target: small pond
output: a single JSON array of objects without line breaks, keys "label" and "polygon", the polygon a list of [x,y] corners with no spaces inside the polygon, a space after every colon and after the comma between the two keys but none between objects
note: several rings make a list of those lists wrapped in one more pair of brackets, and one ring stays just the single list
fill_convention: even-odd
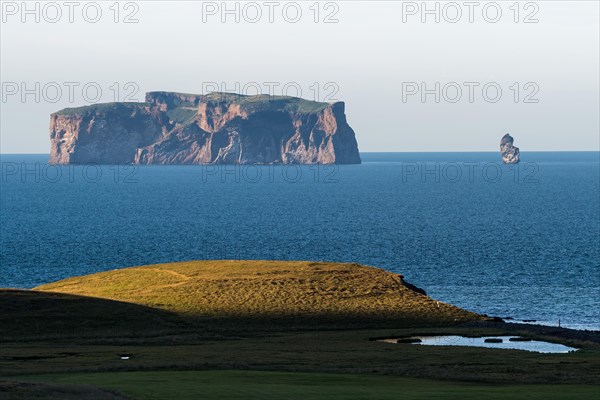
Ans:
[{"label": "small pond", "polygon": [[503,349],[512,349],[523,350],[542,353],[567,353],[578,349],[560,344],[542,341],[531,340],[516,336],[497,336],[475,337],[468,337],[453,335],[447,335],[445,336],[416,336],[405,338],[392,338],[379,340],[380,342],[393,343],[409,343],[417,345],[450,346],[462,346],[479,347]]}]

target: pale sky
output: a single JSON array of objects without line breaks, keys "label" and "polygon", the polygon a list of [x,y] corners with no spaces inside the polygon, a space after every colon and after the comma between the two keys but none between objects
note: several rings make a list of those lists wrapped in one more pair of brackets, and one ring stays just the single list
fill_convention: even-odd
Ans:
[{"label": "pale sky", "polygon": [[[59,0],[60,19],[56,9],[41,2],[27,2],[33,13],[23,13],[21,2],[2,1],[1,49],[0,60],[2,88],[0,152],[5,153],[49,153],[49,114],[62,108],[82,106],[94,101],[96,87],[102,90],[101,102],[127,99],[143,101],[145,91],[176,91],[194,93],[213,90],[213,83],[225,83],[225,91],[269,92],[271,86],[278,95],[286,84],[292,96],[299,87],[305,99],[329,100],[327,95],[337,90],[334,99],[345,101],[348,121],[356,133],[360,151],[497,151],[500,138],[509,131],[522,151],[600,150],[599,29],[599,3],[595,1],[550,1],[520,2],[517,16],[514,1],[478,2],[469,21],[469,8],[463,3],[427,2],[429,8],[439,7],[440,22],[434,21],[435,14],[422,14],[422,2],[360,1],[320,2],[318,16],[313,1],[295,3],[282,1],[271,9],[274,22],[269,22],[269,6],[262,2],[227,2],[233,14],[222,14],[222,2],[137,1],[120,3],[117,23],[113,1],[97,2],[102,13],[97,23],[87,22],[95,18],[96,5],[82,0],[73,12],[74,23],[69,22],[69,9]],[[500,20],[492,24],[499,5]],[[123,23],[128,15],[138,23]],[[497,88],[503,92],[495,103]],[[429,91],[422,102],[422,88]],[[73,98],[69,99],[69,87],[73,87]],[[457,88],[463,95],[457,100]],[[303,14],[296,18],[298,8]]]}]

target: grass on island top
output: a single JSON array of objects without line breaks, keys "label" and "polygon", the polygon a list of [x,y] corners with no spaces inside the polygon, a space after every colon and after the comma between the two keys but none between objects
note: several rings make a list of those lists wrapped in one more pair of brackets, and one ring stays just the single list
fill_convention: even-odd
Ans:
[{"label": "grass on island top", "polygon": [[304,99],[299,97],[262,94],[246,95],[230,92],[212,92],[205,94],[196,94],[172,92],[158,92],[148,92],[147,96],[167,98],[177,98],[177,103],[179,107],[196,107],[201,103],[205,103],[215,106],[226,106],[230,104],[239,104],[242,109],[249,113],[268,110],[276,110],[300,113],[310,113],[320,111],[328,107],[331,103]]},{"label": "grass on island top", "polygon": [[[304,114],[322,111],[331,104],[327,102],[318,102],[290,96],[272,96],[267,94],[253,95],[245,95],[223,92],[212,92],[205,95],[163,92],[149,92],[156,95],[188,97],[188,101],[183,101],[172,107],[170,111],[193,108],[194,116],[200,103],[207,103],[213,106],[226,106],[232,104],[237,104],[248,113],[263,111],[281,111]],[[107,103],[99,103],[78,107],[66,108],[52,114],[71,116],[80,115],[103,114],[110,112],[130,113],[138,108],[150,106],[150,103],[140,102],[111,102]],[[189,117],[191,113],[187,111],[182,111]],[[183,122],[190,118],[178,118]]]},{"label": "grass on island top", "polygon": [[135,110],[149,105],[148,103],[140,102],[111,102],[107,103],[100,103],[77,107],[66,108],[53,113],[52,115],[60,115],[73,116],[111,113],[119,113],[123,115],[130,115]]},{"label": "grass on island top", "polygon": [[[48,392],[48,397],[34,397],[38,399],[56,399],[57,390],[62,389],[61,399],[78,399],[82,397],[72,397],[63,395],[76,389],[71,384],[85,384],[122,393],[140,400],[162,400],[166,399],[191,400],[201,399],[206,400],[220,399],[235,400],[370,400],[416,400],[445,399],[476,400],[521,400],[529,399],[560,400],[583,400],[599,398],[600,390],[599,386],[557,385],[506,385],[502,386],[460,382],[452,382],[388,376],[272,372],[250,371],[172,371],[154,372],[130,372],[45,375],[25,378],[41,382],[50,382],[61,385]],[[122,399],[113,394],[90,388],[96,396],[84,397],[97,400]],[[21,388],[21,394],[27,394],[26,388]]]},{"label": "grass on island top", "polygon": [[410,288],[399,275],[381,269],[348,263],[303,262],[297,261],[191,261],[121,269],[80,277],[75,277],[37,287],[37,291],[52,292],[114,300],[150,307],[187,316],[215,318],[313,318],[331,321],[356,320],[372,321],[381,320],[412,321],[416,323],[443,324],[482,319],[479,315],[433,299]]},{"label": "grass on island top", "polygon": [[266,110],[283,110],[291,112],[308,113],[321,111],[330,105],[330,103],[313,101],[297,97],[287,96],[277,96],[265,94],[255,95],[243,95],[235,93],[219,92],[212,92],[205,95],[196,95],[200,101],[215,103],[230,103],[239,104],[242,108],[248,112],[254,112]]}]

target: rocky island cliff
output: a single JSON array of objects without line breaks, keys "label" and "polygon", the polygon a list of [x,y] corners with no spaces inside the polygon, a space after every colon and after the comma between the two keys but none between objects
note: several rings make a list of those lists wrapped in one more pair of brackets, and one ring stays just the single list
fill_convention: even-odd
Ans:
[{"label": "rocky island cliff", "polygon": [[361,162],[354,132],[347,122],[344,102],[327,103],[315,102],[293,97],[264,95],[246,96],[230,93],[214,93],[199,95],[168,92],[148,92],[144,103],[123,102],[99,104],[76,108],[68,108],[52,114],[50,122],[50,135],[51,149],[49,162],[53,164],[229,164],[357,164]]},{"label": "rocky island cliff", "polygon": [[513,145],[514,141],[513,137],[508,133],[502,137],[500,144],[500,150],[502,158],[504,164],[514,164],[519,163],[520,159],[520,152],[519,148]]}]

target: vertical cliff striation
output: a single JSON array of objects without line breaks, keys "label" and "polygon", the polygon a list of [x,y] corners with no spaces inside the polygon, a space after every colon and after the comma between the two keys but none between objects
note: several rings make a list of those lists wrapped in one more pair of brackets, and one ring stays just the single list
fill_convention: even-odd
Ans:
[{"label": "vertical cliff striation", "polygon": [[291,164],[356,164],[361,162],[354,132],[347,122],[344,102],[328,103],[313,102],[298,98],[262,95],[256,96],[245,96],[229,93],[214,93],[199,95],[165,92],[148,92],[144,103],[109,103],[62,110],[51,115],[50,130],[51,151],[50,163],[62,164],[79,163],[120,164],[124,163],[147,164]]}]

